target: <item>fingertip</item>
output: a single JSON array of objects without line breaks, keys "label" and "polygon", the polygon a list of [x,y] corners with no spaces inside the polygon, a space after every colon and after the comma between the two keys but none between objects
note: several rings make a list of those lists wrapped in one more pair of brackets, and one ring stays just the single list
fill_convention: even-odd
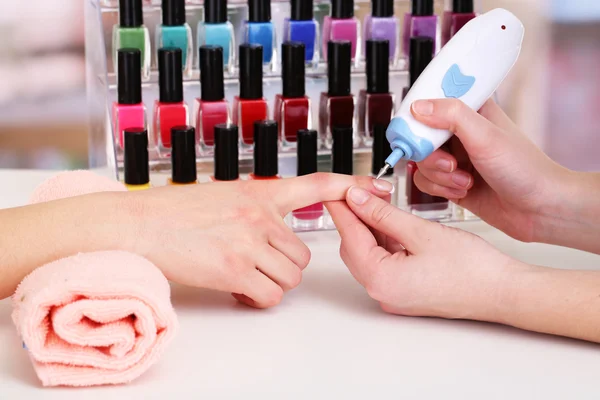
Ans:
[{"label": "fingertip", "polygon": [[364,205],[368,201],[371,196],[369,192],[361,188],[356,186],[352,186],[347,193],[347,199],[349,203],[359,206]]}]

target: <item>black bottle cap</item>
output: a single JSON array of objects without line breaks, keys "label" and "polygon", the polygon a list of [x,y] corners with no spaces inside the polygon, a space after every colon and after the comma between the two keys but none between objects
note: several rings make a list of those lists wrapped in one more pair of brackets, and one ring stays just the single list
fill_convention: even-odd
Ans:
[{"label": "black bottle cap", "polygon": [[473,13],[474,11],[474,1],[472,0],[453,0],[453,7],[452,11],[455,13]]},{"label": "black bottle cap", "polygon": [[409,74],[410,78],[410,87],[412,87],[420,75],[424,71],[431,61],[433,56],[433,49],[434,43],[432,38],[428,37],[417,37],[419,36],[410,38]]},{"label": "black bottle cap", "polygon": [[256,121],[254,124],[254,175],[261,177],[274,177],[278,175],[278,126],[277,122],[268,120],[269,121]]},{"label": "black bottle cap", "polygon": [[318,134],[316,130],[299,130],[297,133],[297,175],[300,176],[308,175],[317,172],[318,168]]},{"label": "black bottle cap", "polygon": [[354,17],[354,0],[331,0],[331,17],[337,19],[348,19]]},{"label": "black bottle cap", "polygon": [[249,0],[249,22],[267,22],[271,21],[271,0]]},{"label": "black bottle cap", "polygon": [[332,153],[332,166],[333,164],[332,172],[340,174],[353,175],[353,129],[350,127],[340,127],[334,126],[332,129],[333,142]]},{"label": "black bottle cap", "polygon": [[372,0],[372,16],[379,18],[385,18],[394,16],[394,0]]},{"label": "black bottle cap", "polygon": [[239,156],[238,147],[239,135],[237,126],[229,124],[220,124],[215,126],[214,171],[214,178],[219,181],[231,181],[239,179]]},{"label": "black bottle cap", "polygon": [[413,16],[430,16],[434,15],[434,0],[412,0],[412,12],[411,12]]},{"label": "black bottle cap", "polygon": [[219,46],[202,46],[200,49],[200,69],[201,91],[201,99],[204,101],[219,101],[224,99],[224,75],[223,70],[224,66],[223,59],[223,49]]},{"label": "black bottle cap", "polygon": [[305,96],[305,45],[300,42],[286,42],[282,44],[282,72],[283,88],[282,93],[284,98],[297,98]]},{"label": "black bottle cap", "polygon": [[158,52],[159,78],[159,101],[163,103],[173,103],[182,102],[184,99],[183,90],[182,51],[178,48],[160,48]]},{"label": "black bottle cap", "polygon": [[136,27],[140,27],[143,23],[143,15],[142,0],[119,0],[119,23],[121,27],[131,28]]},{"label": "black bottle cap", "polygon": [[[386,137],[387,126],[379,124],[374,126],[372,156],[372,174],[377,175],[381,169],[385,166],[386,160],[392,152],[391,146]],[[390,168],[385,175],[388,176],[393,174],[394,172],[393,168]]]},{"label": "black bottle cap", "polygon": [[204,22],[209,23],[223,23],[227,22],[227,0],[204,0]]},{"label": "black bottle cap", "polygon": [[125,183],[129,185],[144,185],[149,183],[149,167],[148,144],[148,134],[146,129],[142,128],[131,128],[124,131],[124,169]]},{"label": "black bottle cap", "polygon": [[163,25],[168,26],[178,26],[186,24],[186,15],[185,0],[162,0],[162,21]]},{"label": "black bottle cap", "polygon": [[195,128],[191,126],[178,126],[171,129],[171,140],[172,152],[171,156],[172,162],[172,180],[174,183],[187,184],[197,182],[196,155]]},{"label": "black bottle cap", "polygon": [[291,20],[298,21],[305,21],[313,19],[313,10],[314,6],[313,4],[313,0],[291,0]]},{"label": "black bottle cap", "polygon": [[372,39],[366,41],[366,58],[367,92],[372,94],[379,93],[389,93],[389,58],[390,52],[388,40],[380,40]]},{"label": "black bottle cap", "polygon": [[139,49],[118,49],[118,74],[117,78],[118,82],[118,104],[138,104],[142,102],[141,73],[141,53]]},{"label": "black bottle cap", "polygon": [[351,92],[351,66],[352,62],[351,49],[351,42],[347,41],[328,41],[328,92],[329,96],[348,96]]},{"label": "black bottle cap", "polygon": [[259,99],[263,98],[263,46],[252,44],[243,44],[239,46],[239,71],[240,93],[240,98],[245,99]]}]

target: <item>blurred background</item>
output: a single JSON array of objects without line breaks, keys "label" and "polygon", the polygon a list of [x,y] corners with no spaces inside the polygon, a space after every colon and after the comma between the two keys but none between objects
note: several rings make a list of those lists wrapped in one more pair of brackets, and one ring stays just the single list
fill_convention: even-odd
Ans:
[{"label": "blurred background", "polygon": [[[2,1],[0,5],[0,113],[0,168],[64,169],[86,167],[88,150],[85,81],[83,0],[29,0],[25,1]],[[523,53],[515,69],[499,93],[501,104],[527,135],[555,160],[572,169],[600,172],[600,0],[479,0],[482,11],[501,6],[512,11],[525,23],[526,31]]]}]

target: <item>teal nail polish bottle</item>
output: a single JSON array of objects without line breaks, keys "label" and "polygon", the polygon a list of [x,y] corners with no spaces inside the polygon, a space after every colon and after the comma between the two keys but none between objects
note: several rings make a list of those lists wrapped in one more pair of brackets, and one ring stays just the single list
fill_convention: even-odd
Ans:
[{"label": "teal nail polish bottle", "polygon": [[159,25],[156,30],[156,43],[157,51],[161,48],[179,48],[182,52],[182,56],[184,75],[189,77],[192,71],[193,49],[193,45],[192,32],[190,26],[186,23],[185,4],[185,0],[162,0],[162,25]]},{"label": "teal nail polish bottle", "polygon": [[119,49],[126,48],[132,48],[139,49],[141,53],[141,67],[142,79],[146,80],[150,77],[151,50],[150,39],[148,30],[143,24],[143,15],[142,0],[120,0],[119,5],[119,24],[114,26],[113,31],[113,53],[114,71],[117,72],[117,53]]},{"label": "teal nail polish bottle", "polygon": [[225,70],[231,72],[235,63],[235,42],[233,26],[227,19],[227,0],[205,0],[204,5],[204,20],[198,24],[198,47],[207,46],[217,46],[223,48],[223,57]]}]

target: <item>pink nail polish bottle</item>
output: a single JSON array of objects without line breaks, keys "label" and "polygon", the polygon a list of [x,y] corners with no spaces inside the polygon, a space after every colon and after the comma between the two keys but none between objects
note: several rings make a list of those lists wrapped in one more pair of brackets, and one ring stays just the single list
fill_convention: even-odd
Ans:
[{"label": "pink nail polish bottle", "polygon": [[146,108],[142,101],[141,74],[141,53],[139,49],[118,49],[118,98],[112,107],[113,134],[115,139],[116,144],[120,149],[124,149],[124,130],[131,128],[142,128],[146,129],[147,124],[146,117]]},{"label": "pink nail polish bottle", "polygon": [[[318,160],[318,134],[316,130],[300,130],[297,134],[297,175],[302,176],[312,174],[317,172]],[[324,208],[322,202],[293,211],[292,228],[296,230],[315,230],[321,228],[323,223]]]},{"label": "pink nail polish bottle", "polygon": [[434,0],[412,0],[412,12],[405,14],[402,39],[404,57],[408,58],[410,54],[410,39],[413,37],[420,36],[429,37],[434,41],[433,54],[435,54],[435,43],[437,35],[437,30],[438,18],[434,13]]},{"label": "pink nail polish bottle", "polygon": [[324,20],[322,43],[322,48],[321,50],[325,60],[327,60],[328,54],[328,43],[331,41],[349,41],[351,44],[351,52],[352,60],[355,60],[357,55],[357,45],[360,41],[361,33],[360,22],[354,16],[354,0],[332,0],[331,5],[331,16],[326,16]]}]

